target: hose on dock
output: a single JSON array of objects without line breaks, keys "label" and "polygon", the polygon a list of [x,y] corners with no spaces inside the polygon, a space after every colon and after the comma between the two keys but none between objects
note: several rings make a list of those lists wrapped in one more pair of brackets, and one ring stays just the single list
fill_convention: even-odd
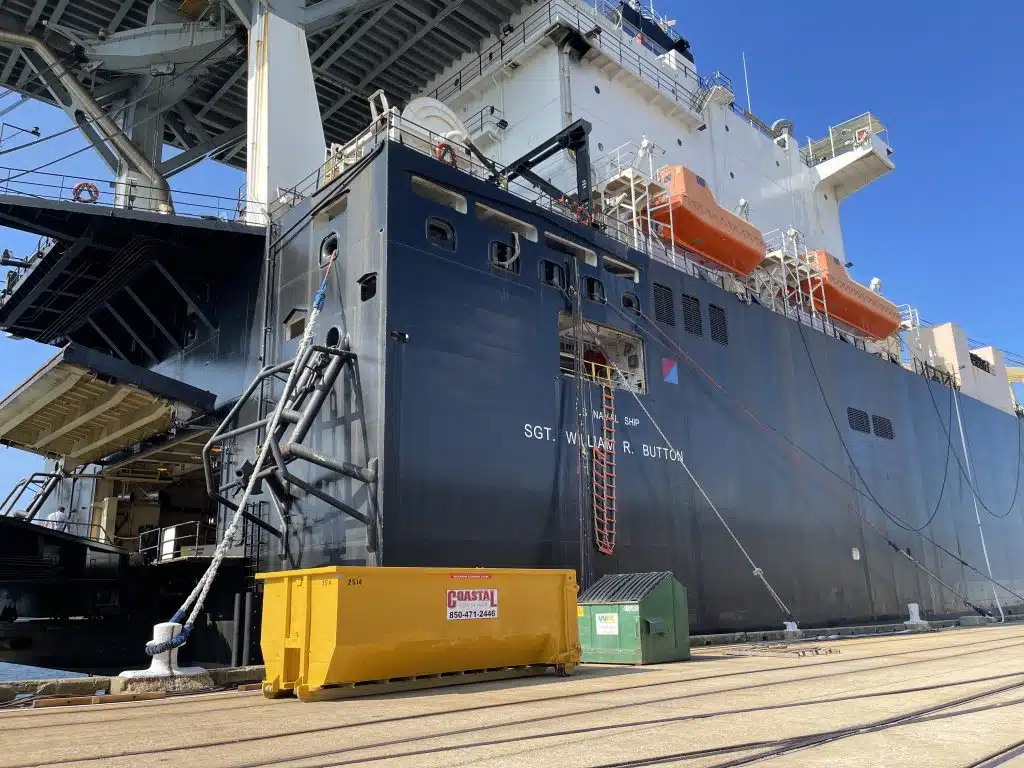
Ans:
[{"label": "hose on dock", "polygon": [[[148,642],[145,649],[148,656],[155,656],[179,647],[186,643],[216,576],[217,571],[228,549],[232,544],[250,497],[258,481],[258,470],[264,465],[283,412],[286,400],[283,395],[279,400],[267,427],[266,437],[259,451],[255,466],[229,525],[216,549],[210,565],[190,594],[169,621],[180,624],[184,621],[181,632],[164,642]],[[319,316],[325,301],[329,277],[337,256],[337,250],[333,250],[324,277],[313,298],[307,323],[295,357],[296,361],[300,361],[311,344]],[[288,392],[299,374],[301,366],[294,364],[282,392]]]}]

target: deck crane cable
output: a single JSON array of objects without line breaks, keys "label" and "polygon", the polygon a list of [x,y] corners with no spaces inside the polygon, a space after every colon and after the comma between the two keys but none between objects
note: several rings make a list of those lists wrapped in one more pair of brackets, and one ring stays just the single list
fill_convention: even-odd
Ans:
[{"label": "deck crane cable", "polygon": [[[867,497],[863,490],[842,476],[807,450],[775,428],[765,423],[741,401],[706,371],[688,354],[659,328],[641,311],[637,311],[649,327],[657,331],[668,343],[659,342],[678,354],[692,367],[767,433],[778,440],[788,444],[788,452],[794,461],[809,459],[859,495]],[[844,502],[845,506],[860,519],[863,524],[883,538],[889,547],[909,560],[913,565],[960,599],[973,610],[982,615],[990,615],[986,611],[973,604],[964,596],[937,577],[908,552],[892,541],[884,531],[869,520],[852,503]],[[918,530],[918,535],[968,569],[1023,601],[1024,597],[986,574]],[[650,333],[637,326],[634,320],[612,305],[608,304],[629,324],[649,339],[656,341]],[[834,492],[835,487],[822,483]]]},{"label": "deck crane cable", "polygon": [[[1017,422],[1018,452],[1014,493],[1007,511],[1001,514],[995,513],[985,504],[960,459],[958,454],[954,452],[953,456],[963,478],[971,489],[981,508],[993,517],[1001,519],[1009,516],[1016,504],[1020,488],[1022,456],[1022,430],[1021,420],[1019,417]],[[927,389],[940,426],[951,442],[952,440],[951,430],[946,427],[946,423],[942,421],[939,409],[930,385]],[[915,359],[913,352],[904,339],[900,339],[910,358]],[[964,441],[967,445],[970,453],[970,441],[965,424],[964,429]],[[950,386],[951,398],[955,396]]]},{"label": "deck crane cable", "polygon": [[[266,436],[259,450],[255,466],[229,525],[216,549],[210,565],[190,594],[170,620],[173,624],[185,621],[181,633],[161,643],[148,642],[145,650],[148,655],[153,656],[181,646],[186,642],[216,576],[217,570],[229,547],[235,544],[234,539],[250,498],[259,478],[259,470],[265,462],[286,404],[286,397],[282,396],[277,403],[266,430]],[[282,392],[289,392],[302,367],[298,363],[311,345],[315,328],[326,297],[329,278],[338,254],[336,249],[332,254],[321,283],[313,298],[306,326],[295,356],[296,363],[292,366]],[[185,619],[190,606],[192,610]]]},{"label": "deck crane cable", "polygon": [[610,367],[612,368],[625,389],[631,393],[670,451],[670,455],[674,454],[678,457],[678,461],[694,485],[723,526],[753,570],[752,575],[760,580],[778,607],[789,621],[798,622],[786,604],[768,581],[763,571],[755,562],[686,463],[681,452],[674,448],[659,424],[654,418],[640,398],[636,389],[629,381],[624,372],[616,365],[612,356],[605,353],[595,334],[592,341],[604,354]]}]

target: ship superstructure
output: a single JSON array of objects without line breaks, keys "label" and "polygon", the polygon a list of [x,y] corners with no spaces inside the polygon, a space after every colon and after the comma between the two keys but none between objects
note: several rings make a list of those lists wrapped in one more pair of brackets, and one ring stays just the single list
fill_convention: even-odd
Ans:
[{"label": "ship superstructure", "polygon": [[[1013,554],[1024,533],[1017,502],[1022,430],[1000,351],[970,346],[956,326],[923,327],[915,310],[851,279],[839,219],[840,202],[895,168],[884,125],[870,112],[830,127],[826,138],[801,145],[787,119],[767,124],[738,105],[728,77],[698,71],[689,44],[652,11],[636,4],[555,0],[530,4],[343,2],[254,4],[197,2],[151,4],[144,25],[93,37],[51,20],[63,39],[77,40],[102,86],[78,91],[79,72],[47,43],[8,37],[56,100],[62,91],[115,141],[95,140],[117,174],[110,194],[95,181],[11,174],[0,200],[3,221],[46,237],[35,254],[14,257],[0,304],[0,327],[62,349],[52,362],[0,403],[0,441],[48,458],[47,471],[15,488],[0,511],[33,520],[74,490],[88,498],[67,532],[155,568],[183,565],[159,608],[183,592],[212,553],[250,480],[256,487],[231,554],[237,566],[214,605],[211,621],[241,661],[242,625],[258,609],[252,572],[330,564],[575,567],[584,585],[603,573],[670,569],[690,588],[691,624],[700,631],[775,625],[790,615],[821,625],[896,617],[913,601],[928,615],[1007,610],[1024,602],[1024,573]],[[167,191],[166,176],[207,156],[247,165],[247,187],[235,200]],[[137,111],[180,87],[179,102],[126,130],[102,122],[112,73],[144,61],[150,68],[127,100]],[[303,347],[313,296],[328,275],[311,348]],[[186,151],[163,162],[166,138]],[[388,54],[366,52],[384,39]]]}]

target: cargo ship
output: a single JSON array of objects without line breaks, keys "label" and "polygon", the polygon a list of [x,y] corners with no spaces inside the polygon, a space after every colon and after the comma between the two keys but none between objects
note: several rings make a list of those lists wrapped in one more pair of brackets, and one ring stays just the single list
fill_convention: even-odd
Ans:
[{"label": "cargo ship", "polygon": [[[253,657],[260,592],[254,573],[329,565],[574,568],[583,587],[605,574],[670,570],[687,588],[692,632],[902,620],[914,602],[924,618],[978,612],[1001,620],[1020,611],[1024,592],[1024,499],[1019,499],[1022,419],[1002,350],[972,344],[959,325],[923,325],[916,310],[852,279],[840,225],[841,202],[895,170],[884,124],[871,112],[830,126],[824,138],[801,146],[788,119],[765,122],[740,105],[728,76],[699,72],[689,43],[649,7],[601,0],[275,3],[109,1],[109,25],[98,35],[85,8],[62,7],[47,39],[33,32],[40,15],[12,8],[26,32],[0,34],[9,51],[3,78],[73,114],[115,174],[112,182],[9,171],[0,194],[0,221],[43,238],[33,254],[6,254],[0,325],[9,335],[54,346],[55,358],[0,402],[0,443],[41,455],[46,467],[14,488],[0,508],[0,659],[61,665],[73,626],[80,666],[90,666],[88,637],[136,638],[170,614],[210,562],[226,562],[198,616],[194,659],[214,664]],[[207,158],[246,168],[246,189],[230,199],[170,189],[173,174]],[[135,117],[115,124],[107,111],[119,102]],[[59,505],[71,519],[40,526]]]}]

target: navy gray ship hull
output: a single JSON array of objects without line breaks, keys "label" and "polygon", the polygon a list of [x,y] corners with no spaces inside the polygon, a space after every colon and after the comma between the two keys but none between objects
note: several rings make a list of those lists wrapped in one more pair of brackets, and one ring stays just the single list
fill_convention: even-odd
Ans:
[{"label": "navy gray ship hull", "polygon": [[[891,548],[890,541],[979,606],[994,609],[993,585],[959,561],[986,570],[977,524],[949,389],[687,274],[401,146],[393,144],[349,187],[348,219],[312,225],[278,254],[284,272],[315,261],[321,239],[333,229],[344,242],[320,334],[333,322],[340,325],[358,356],[363,408],[344,393],[311,436],[316,449],[382,459],[379,489],[380,544],[369,560],[387,566],[582,567],[586,581],[606,573],[670,570],[688,587],[692,628],[699,632],[778,626],[784,617],[678,460],[682,458],[797,619],[807,626],[906,618],[906,603],[918,602],[925,617],[968,612],[965,603]],[[579,277],[602,280],[608,302],[581,301],[584,318],[642,339],[646,386],[639,396],[616,388],[617,542],[612,555],[598,554],[589,533],[581,556],[577,378],[559,371],[559,315],[571,309],[567,293],[543,282],[541,261],[558,262],[571,277],[573,257],[549,248],[545,232],[582,244],[598,255],[597,264],[579,263]],[[1024,591],[1024,564],[1014,555],[1024,541],[1024,522],[1017,496],[1021,422],[1013,416],[963,396],[959,401],[981,502],[1002,518],[980,512],[994,577],[1015,591]],[[306,500],[295,506],[288,567],[364,561],[365,539],[357,523]],[[518,274],[490,265],[487,257],[493,240],[511,241],[509,233],[480,219],[480,203],[538,229],[538,243],[521,237]],[[580,394],[590,441],[600,436],[600,385],[584,380]],[[890,421],[892,438],[850,429],[848,407]],[[307,478],[359,506],[366,491],[318,470]],[[670,290],[675,324],[654,320],[652,286]],[[411,189],[414,175],[456,193],[453,200],[431,200]],[[637,281],[612,275],[600,263],[606,254],[637,266]],[[281,229],[309,217],[314,201],[289,213]],[[358,292],[371,271],[380,288],[370,297]],[[626,292],[639,299],[642,316],[622,307]],[[584,477],[585,519],[592,517],[590,477]],[[732,399],[685,360],[684,352],[736,400]],[[1003,607],[1014,611],[1020,600],[1000,590]],[[919,528],[951,555],[899,525]],[[440,238],[429,229],[440,220],[451,232]],[[316,267],[302,283],[306,291],[321,274]],[[693,306],[699,307],[701,332],[696,334]],[[714,339],[708,309],[716,306]],[[274,555],[262,567],[283,567]]]}]

